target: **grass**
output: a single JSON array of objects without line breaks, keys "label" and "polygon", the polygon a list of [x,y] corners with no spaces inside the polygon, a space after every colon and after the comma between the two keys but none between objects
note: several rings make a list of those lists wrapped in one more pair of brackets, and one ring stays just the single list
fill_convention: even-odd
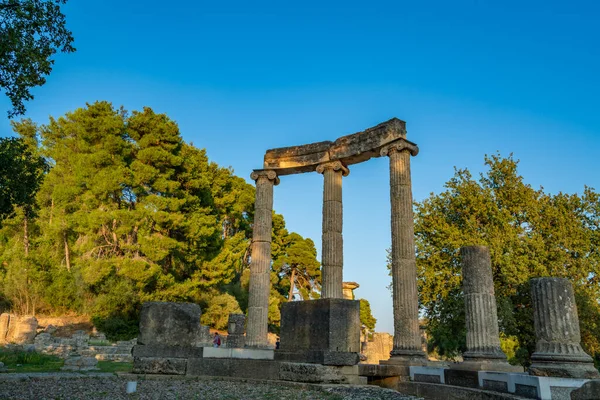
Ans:
[{"label": "grass", "polygon": [[[3,362],[8,371],[16,373],[35,372],[59,372],[65,361],[56,356],[35,352],[31,352],[19,350],[12,350],[0,349],[0,362]],[[118,372],[130,372],[132,369],[132,363],[123,362],[99,361],[98,364],[99,372],[115,373]]]},{"label": "grass", "polygon": [[12,350],[0,350],[0,362],[3,362],[9,372],[55,372],[60,370],[64,363],[63,360],[56,356],[43,354],[35,352],[31,352]]},{"label": "grass", "polygon": [[112,373],[121,372],[131,372],[133,364],[129,362],[123,362],[103,361],[98,361],[98,368],[100,368],[100,372],[108,372]]},{"label": "grass", "polygon": [[88,341],[88,345],[91,346],[110,346],[111,344],[111,342],[107,340],[95,340],[91,339]]}]

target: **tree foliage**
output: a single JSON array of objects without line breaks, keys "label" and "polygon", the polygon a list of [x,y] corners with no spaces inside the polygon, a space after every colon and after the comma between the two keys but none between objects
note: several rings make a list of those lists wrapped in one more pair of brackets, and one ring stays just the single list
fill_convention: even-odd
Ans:
[{"label": "tree foliage", "polygon": [[2,0],[0,4],[0,86],[6,93],[11,102],[13,108],[8,113],[9,117],[25,114],[25,101],[33,99],[30,89],[34,87],[43,85],[46,81],[46,76],[50,74],[54,61],[53,56],[57,51],[69,53],[74,51],[72,34],[66,27],[66,19],[61,10],[61,5],[65,4],[67,0]]},{"label": "tree foliage", "polygon": [[438,195],[433,194],[416,206],[415,227],[420,303],[427,319],[431,347],[442,355],[453,356],[465,349],[464,305],[461,289],[462,281],[459,250],[462,246],[475,244],[489,246],[491,254],[501,336],[504,347],[511,347],[514,354],[512,362],[526,363],[535,346],[529,283],[530,278],[549,276],[569,278],[573,284],[577,299],[584,348],[591,354],[600,355],[600,326],[596,323],[600,318],[600,197],[593,189],[586,187],[582,194],[549,194],[525,184],[517,169],[519,163],[511,157],[503,158],[497,154],[484,159],[489,170],[475,181],[468,170],[457,170],[453,178],[446,183],[446,190]]},{"label": "tree foliage", "polygon": [[[51,313],[75,312],[91,314],[96,324],[112,330],[112,336],[121,338],[132,334],[142,301],[186,301],[199,303],[204,311],[203,322],[219,328],[226,324],[228,313],[246,311],[254,204],[254,187],[235,175],[230,168],[223,168],[210,161],[205,151],[183,141],[176,123],[163,114],[158,114],[149,108],[129,113],[106,102],[96,102],[38,127],[27,121],[14,124],[15,130],[23,138],[9,142],[20,146],[14,153],[25,159],[36,159],[34,154],[42,155],[52,165],[33,199],[38,212],[29,218],[29,250],[23,246],[23,226],[26,216],[21,210],[8,217],[0,230],[0,291],[14,309],[28,313],[44,312]],[[299,271],[309,267],[311,273],[299,272],[298,285],[308,294],[308,287],[318,288],[318,273],[313,270],[318,264],[312,241],[287,231],[283,217],[278,216],[273,243],[282,243],[280,256],[287,261],[273,272],[270,321],[274,327],[278,325],[279,307],[290,287],[285,277],[291,265]],[[13,207],[21,204],[12,198],[10,202]],[[35,149],[27,151],[27,142]]]},{"label": "tree foliage", "polygon": [[359,299],[360,303],[360,320],[362,325],[366,327],[370,331],[374,331],[377,320],[372,314],[370,304],[368,300],[364,299]]},{"label": "tree foliage", "polygon": [[[0,138],[0,226],[3,219],[11,215],[15,212],[15,207],[22,207],[31,217],[35,203],[35,195],[43,179],[44,172],[47,170],[47,165],[44,159],[33,152],[27,145],[24,139],[14,138]],[[24,122],[19,128],[29,123]]]}]

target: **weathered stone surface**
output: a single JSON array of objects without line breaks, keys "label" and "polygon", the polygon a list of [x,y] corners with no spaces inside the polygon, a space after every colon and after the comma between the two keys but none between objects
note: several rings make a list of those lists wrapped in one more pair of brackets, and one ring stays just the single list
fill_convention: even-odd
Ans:
[{"label": "weathered stone surface", "polygon": [[581,387],[571,392],[570,396],[571,400],[596,400],[600,399],[600,379],[595,379],[597,380],[592,380],[587,382]]},{"label": "weathered stone surface", "polygon": [[349,171],[340,161],[335,161],[322,164],[317,167],[317,172],[322,173],[324,177],[323,202],[322,217],[323,215],[322,234],[322,283],[321,298],[342,298],[343,262],[343,238],[342,234],[343,220],[342,189],[342,176],[347,176]]},{"label": "weathered stone surface", "polygon": [[388,333],[372,333],[372,339],[366,342],[362,352],[366,357],[364,363],[369,364],[378,364],[382,360],[387,360],[390,358],[390,354],[393,349],[393,336]]},{"label": "weathered stone surface", "polygon": [[278,380],[279,372],[280,363],[270,360],[237,359],[221,358],[193,358],[188,361],[188,365],[187,376],[220,376],[240,378]]},{"label": "weathered stone surface", "polygon": [[400,140],[381,149],[381,155],[389,155],[390,167],[391,230],[392,240],[392,278],[394,321],[394,345],[389,362],[416,365],[426,361],[426,353],[422,352],[418,316],[418,303],[417,280],[414,239],[414,227],[412,201],[412,190],[410,170],[410,157],[417,154],[418,150],[415,145],[406,146],[406,140]]},{"label": "weathered stone surface", "polygon": [[2,313],[0,316],[0,344],[2,344],[6,343],[9,328],[10,318],[10,314],[6,313]]},{"label": "weathered stone surface", "polygon": [[75,356],[71,356],[66,359],[62,368],[60,369],[67,371],[89,371],[98,370],[99,368],[97,367],[98,361],[96,358],[77,355]]},{"label": "weathered stone surface", "polygon": [[356,365],[359,361],[359,357],[358,353],[350,352],[344,352],[320,350],[288,351],[280,350],[275,353],[275,358],[279,361],[303,363],[310,363],[333,366],[349,366]]},{"label": "weathered stone surface", "polygon": [[7,339],[8,342],[18,344],[32,344],[37,333],[38,321],[34,316],[22,316],[18,317],[11,314],[9,326],[9,331]]},{"label": "weathered stone surface", "polygon": [[314,171],[319,164],[330,161],[342,161],[346,166],[362,162],[374,157],[380,157],[380,148],[395,141],[405,140],[406,135],[405,122],[394,118],[376,126],[357,133],[340,137],[334,142],[327,141],[303,145],[267,150],[264,159],[264,168],[275,170],[279,176]]},{"label": "weathered stone surface", "polygon": [[463,355],[464,361],[493,360],[497,363],[502,361],[506,363],[506,357],[500,347],[497,313],[489,249],[484,246],[467,246],[460,249],[462,264],[463,288],[465,307],[467,338],[467,350]]},{"label": "weathered stone surface", "polygon": [[140,317],[140,334],[138,338],[138,343],[144,345],[190,346],[193,346],[200,334],[200,318],[201,312],[200,308],[197,304],[189,303],[147,302],[142,305]]},{"label": "weathered stone surface", "polygon": [[232,348],[243,348],[245,345],[245,314],[229,314],[228,325],[227,347]]},{"label": "weathered stone surface", "polygon": [[187,359],[177,358],[164,358],[142,357],[134,357],[133,367],[132,372],[138,374],[155,374],[178,375],[185,375],[187,368]]},{"label": "weathered stone surface", "polygon": [[279,179],[274,171],[266,170],[255,170],[250,176],[256,183],[255,210],[250,271],[247,331],[245,342],[246,346],[259,348],[268,347],[267,331],[270,284],[271,248],[273,195],[273,186],[279,184]]},{"label": "weathered stone surface", "polygon": [[343,290],[342,298],[346,299],[347,300],[355,300],[353,291],[361,286],[358,283],[354,282],[343,282],[342,285],[342,292]]},{"label": "weathered stone surface", "polygon": [[290,363],[282,362],[279,369],[279,380],[312,383],[344,383],[348,378],[339,370],[335,368],[317,364],[301,363]]},{"label": "weathered stone surface", "polygon": [[135,345],[131,351],[133,357],[170,358],[184,358],[203,357],[203,347],[183,346],[170,346],[153,344],[155,345]]},{"label": "weathered stone surface", "polygon": [[594,366],[592,358],[582,350],[580,343],[581,339],[577,309],[572,285],[568,279],[562,278],[536,278],[531,280],[531,294],[534,311],[534,320],[536,336],[536,350],[531,357],[530,374],[538,376],[548,376],[578,378],[599,378],[600,374]]},{"label": "weathered stone surface", "polygon": [[[281,313],[280,350],[275,352],[275,359],[290,360],[293,356],[295,361],[326,363],[334,365],[352,365],[357,363],[360,346],[360,324],[359,301],[336,299],[320,299],[316,300],[297,302],[290,302],[283,304]],[[295,352],[297,357],[290,354]],[[346,355],[342,353],[351,353]]]}]

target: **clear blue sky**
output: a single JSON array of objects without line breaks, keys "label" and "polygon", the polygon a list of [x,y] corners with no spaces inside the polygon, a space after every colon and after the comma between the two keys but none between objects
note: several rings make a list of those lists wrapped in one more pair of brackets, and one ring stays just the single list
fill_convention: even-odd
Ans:
[{"label": "clear blue sky", "polygon": [[[230,167],[248,180],[252,168],[260,168],[265,149],[333,139],[374,125],[395,116],[406,121],[409,139],[420,145],[421,152],[412,162],[414,200],[440,192],[456,166],[481,172],[484,155],[500,151],[503,156],[513,152],[528,183],[551,192],[581,192],[585,184],[600,190],[600,73],[600,3],[592,1],[501,1],[295,2],[228,1],[224,2],[182,1],[70,1],[65,8],[69,28],[73,31],[77,53],[59,56],[46,85],[34,90],[35,100],[29,103],[27,116],[40,123],[97,100],[107,100],[133,111],[147,105],[177,121],[186,140],[206,149],[212,160]],[[361,283],[356,295],[369,299],[378,322],[377,330],[393,332],[391,298],[385,287],[390,283],[385,266],[385,250],[390,244],[388,159],[375,159],[352,167],[350,175],[344,179],[344,279]],[[275,192],[275,209],[285,216],[289,229],[312,238],[320,248],[322,177],[316,173],[284,177]],[[0,136],[10,135],[9,121],[2,117],[10,105],[2,92],[0,98]]]}]

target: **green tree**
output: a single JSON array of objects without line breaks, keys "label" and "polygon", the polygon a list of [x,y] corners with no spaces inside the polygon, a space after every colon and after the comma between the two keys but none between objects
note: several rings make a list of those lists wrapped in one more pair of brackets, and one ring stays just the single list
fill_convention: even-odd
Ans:
[{"label": "green tree", "polygon": [[377,320],[372,314],[370,304],[368,300],[364,299],[359,299],[360,303],[360,318],[361,324],[365,327],[370,331],[374,331]]},{"label": "green tree", "polygon": [[321,277],[320,264],[315,257],[317,255],[314,243],[310,238],[306,239],[294,232],[282,238],[283,246],[278,256],[273,263],[273,269],[279,278],[279,286],[283,289],[287,289],[287,301],[293,301],[295,293],[299,293],[301,300],[307,300],[317,297],[320,290],[320,283]]},{"label": "green tree", "polygon": [[65,4],[67,0],[3,0],[0,5],[0,86],[6,93],[11,102],[13,108],[8,113],[9,117],[24,114],[26,110],[23,102],[33,99],[30,89],[34,87],[43,85],[46,81],[45,77],[51,73],[54,62],[53,56],[58,51],[67,53],[75,51],[72,34],[66,27],[66,19],[61,10],[61,5]]},{"label": "green tree", "polygon": [[15,207],[23,207],[27,215],[31,218],[35,205],[35,196],[48,166],[43,158],[37,155],[30,150],[23,139],[17,138],[0,138],[0,224],[4,218],[9,216],[15,211]]},{"label": "green tree", "polygon": [[461,289],[460,247],[474,244],[485,245],[490,248],[500,328],[504,347],[515,349],[513,362],[526,363],[535,346],[531,305],[528,282],[531,277],[546,276],[567,277],[573,282],[581,310],[580,317],[584,347],[593,355],[599,353],[600,331],[596,322],[600,316],[600,286],[598,282],[600,271],[600,255],[597,251],[600,240],[600,203],[598,194],[590,188],[585,188],[583,195],[547,194],[524,183],[517,170],[518,162],[511,157],[505,158],[495,155],[484,159],[489,170],[475,181],[468,170],[457,170],[454,177],[446,183],[446,190],[438,195],[432,195],[416,206],[415,226],[420,303],[427,318],[431,347],[440,354],[452,357],[465,349],[464,305]]}]

